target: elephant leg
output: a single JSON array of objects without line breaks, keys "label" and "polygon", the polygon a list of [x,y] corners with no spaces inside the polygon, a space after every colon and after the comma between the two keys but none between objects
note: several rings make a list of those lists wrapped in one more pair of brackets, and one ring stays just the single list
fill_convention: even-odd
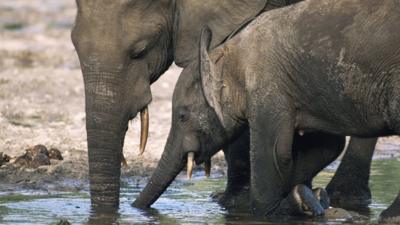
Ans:
[{"label": "elephant leg", "polygon": [[257,105],[253,108],[251,107],[252,116],[249,121],[251,147],[250,151],[251,171],[251,207],[254,213],[258,215],[267,216],[274,215],[280,204],[292,189],[291,184],[291,179],[294,171],[293,163],[292,148],[294,132],[294,114],[292,109],[289,104],[286,105],[285,98],[281,96],[271,96],[271,100],[280,99],[279,104],[274,102]]},{"label": "elephant leg", "polygon": [[400,191],[392,204],[385,210],[381,213],[380,217],[380,221],[382,222],[386,222],[388,224],[400,224]]},{"label": "elephant leg", "polygon": [[327,190],[333,205],[336,206],[348,208],[361,207],[367,207],[371,202],[371,193],[368,185],[370,173],[371,162],[377,139],[378,138],[363,139],[365,138],[356,138],[352,137],[350,141],[341,163],[334,176],[327,186]]},{"label": "elephant leg", "polygon": [[222,193],[213,194],[213,198],[217,201],[223,206],[228,209],[249,209],[249,196],[250,174],[249,144],[249,131],[247,128],[244,133],[241,134],[234,142],[224,149],[225,158],[227,163],[227,185],[225,191]]},{"label": "elephant leg", "polygon": [[297,184],[302,183],[302,184],[311,185],[311,180],[322,170],[336,159],[342,152],[344,148],[345,144],[345,136],[340,136],[332,135],[321,133],[309,133],[302,136],[295,134],[293,146],[294,151],[293,155],[294,161],[294,171],[293,185]]},{"label": "elephant leg", "polygon": [[[281,203],[276,213],[279,214],[291,214],[310,215],[318,211],[320,205],[324,209],[328,208],[330,203],[326,191],[321,188],[314,189],[312,193],[311,191],[311,180],[322,170],[340,155],[345,145],[345,137],[325,134],[321,133],[309,133],[302,136],[295,134],[293,146],[294,173],[291,186],[296,187]],[[302,197],[299,199],[292,196],[296,194]],[[320,203],[318,204],[314,203],[316,199]]]}]

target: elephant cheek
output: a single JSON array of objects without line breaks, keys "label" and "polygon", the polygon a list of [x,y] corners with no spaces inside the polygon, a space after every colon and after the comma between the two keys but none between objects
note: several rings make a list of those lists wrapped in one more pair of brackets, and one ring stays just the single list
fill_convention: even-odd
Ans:
[{"label": "elephant cheek", "polygon": [[190,135],[186,135],[183,137],[182,144],[183,149],[186,152],[196,152],[200,151],[200,144],[197,138],[193,135],[192,135],[188,134]]}]

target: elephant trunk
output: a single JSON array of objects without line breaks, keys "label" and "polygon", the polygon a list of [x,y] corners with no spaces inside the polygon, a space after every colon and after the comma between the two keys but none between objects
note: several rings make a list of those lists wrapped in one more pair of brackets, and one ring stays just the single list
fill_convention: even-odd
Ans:
[{"label": "elephant trunk", "polygon": [[88,149],[90,190],[92,207],[96,209],[105,209],[109,208],[114,209],[118,207],[119,203],[120,181],[122,154],[123,143],[129,119],[130,113],[126,106],[124,108],[124,97],[122,89],[119,84],[120,82],[115,82],[115,78],[118,77],[119,73],[92,72],[84,72],[85,84],[86,110],[86,122]]},{"label": "elephant trunk", "polygon": [[122,145],[121,141],[124,135],[119,132],[114,132],[109,130],[93,129],[87,129],[88,143],[90,189],[92,206],[96,208],[98,207],[105,208],[117,208],[119,204],[120,177]]},{"label": "elephant trunk", "polygon": [[176,153],[180,153],[179,149],[171,147],[171,141],[169,137],[167,143],[167,144],[160,160],[156,168],[147,184],[133,204],[134,207],[141,208],[149,208],[161,195],[165,191],[175,178],[181,171],[183,169],[184,163],[183,157],[179,154]]}]

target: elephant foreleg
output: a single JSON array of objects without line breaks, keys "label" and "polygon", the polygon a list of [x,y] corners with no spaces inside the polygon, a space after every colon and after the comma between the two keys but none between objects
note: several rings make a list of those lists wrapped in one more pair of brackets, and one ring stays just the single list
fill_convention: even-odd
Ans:
[{"label": "elephant foreleg", "polygon": [[370,173],[371,162],[377,139],[378,138],[372,138],[368,139],[364,138],[356,138],[352,137],[350,141],[341,163],[334,176],[326,188],[331,199],[332,205],[346,208],[361,207],[365,207],[371,203],[371,193],[368,185]]},{"label": "elephant foreleg", "polygon": [[249,131],[247,128],[240,137],[231,144],[224,150],[225,157],[227,164],[227,185],[225,191],[222,193],[213,194],[213,198],[226,208],[231,209],[249,209],[249,194],[250,172],[249,145]]},{"label": "elephant foreleg", "polygon": [[[293,188],[291,185],[294,169],[293,153],[292,149],[294,130],[294,117],[293,110],[282,96],[271,96],[272,103],[266,103],[262,105],[256,104],[250,108],[252,112],[252,116],[249,121],[251,140],[250,160],[251,162],[251,197],[252,209],[255,214],[268,216],[275,214],[280,204]],[[281,100],[277,103],[272,101],[276,100]]]}]

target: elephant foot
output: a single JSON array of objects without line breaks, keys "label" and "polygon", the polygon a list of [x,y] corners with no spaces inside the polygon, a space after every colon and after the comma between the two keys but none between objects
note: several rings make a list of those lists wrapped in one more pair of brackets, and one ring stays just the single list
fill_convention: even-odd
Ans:
[{"label": "elephant foot", "polygon": [[218,202],[220,205],[228,210],[243,211],[249,211],[250,207],[250,195],[249,186],[244,186],[246,187],[242,187],[240,190],[234,191],[230,191],[218,192],[212,193],[210,197],[211,197],[213,201]]},{"label": "elephant foot", "polygon": [[380,218],[380,223],[393,224],[400,224],[400,198],[398,195],[396,199],[392,204],[392,205],[381,213]]},{"label": "elephant foot", "polygon": [[330,199],[332,206],[337,207],[348,209],[354,209],[367,207],[371,202],[371,193],[368,186],[347,185],[355,182],[350,182],[347,184],[342,184],[330,183],[326,189]]},{"label": "elephant foot", "polygon": [[386,212],[385,211],[380,215],[379,224],[400,224],[400,214],[394,215],[382,215]]},{"label": "elephant foot", "polygon": [[219,191],[211,193],[211,195],[210,196],[212,200],[219,203],[225,196],[225,191]]}]

